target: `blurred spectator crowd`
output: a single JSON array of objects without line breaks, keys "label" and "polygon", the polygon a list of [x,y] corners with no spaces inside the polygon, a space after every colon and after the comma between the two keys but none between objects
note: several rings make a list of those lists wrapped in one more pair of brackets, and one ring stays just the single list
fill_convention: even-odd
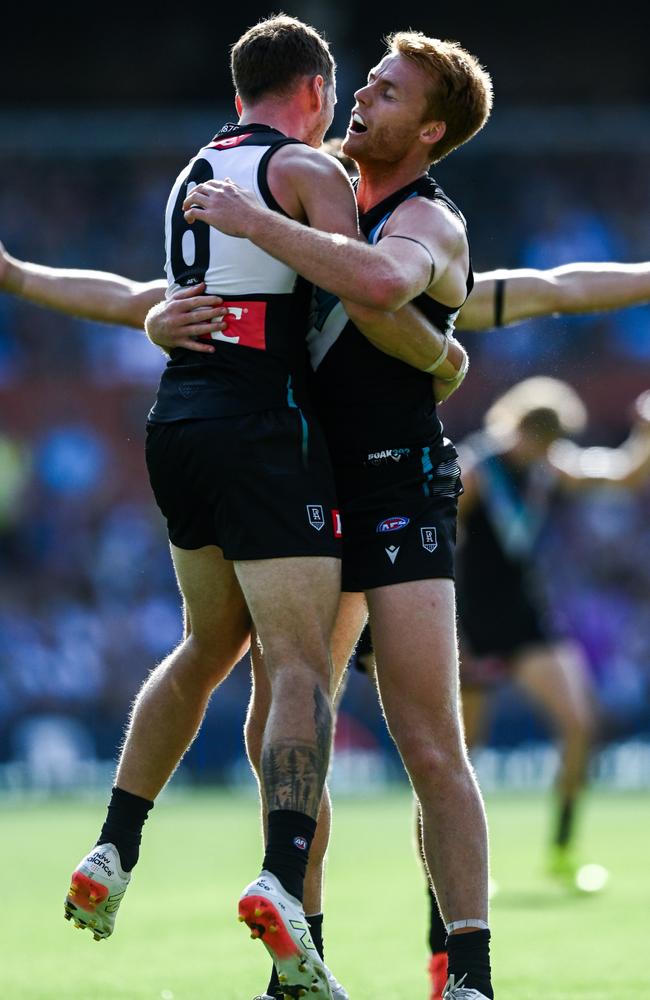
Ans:
[{"label": "blurred spectator crowd", "polygon": [[[144,424],[164,359],[140,332],[80,321],[34,308],[0,293],[0,763],[25,755],[35,718],[68,722],[92,755],[108,759],[114,754],[129,704],[147,671],[179,641],[182,629],[180,600],[170,565],[163,522],[149,494],[143,455]],[[451,158],[435,174],[468,216],[475,270],[523,266],[548,267],[578,260],[641,260],[649,256],[650,191],[644,158],[608,156],[590,159],[561,152],[541,163],[534,156]],[[650,490],[634,496],[612,490],[563,505],[549,527],[539,554],[540,574],[561,625],[584,643],[598,687],[608,734],[650,733]],[[169,187],[182,164],[165,159],[20,159],[1,162],[0,238],[14,256],[51,265],[96,268],[148,281],[163,274],[162,217]],[[629,403],[650,380],[650,307],[615,314],[536,321],[512,329],[464,337],[474,362],[469,380],[444,414],[447,433],[456,440],[480,426],[484,408],[503,388],[533,373],[548,373],[573,382],[585,398],[591,419],[588,442],[617,445],[629,430]],[[187,760],[197,776],[218,776],[241,755],[241,728],[248,692],[247,670],[239,668],[214,698],[205,731]],[[389,748],[368,682],[355,675],[343,705],[350,740]],[[506,696],[494,729],[495,741],[527,740],[539,724]]]}]

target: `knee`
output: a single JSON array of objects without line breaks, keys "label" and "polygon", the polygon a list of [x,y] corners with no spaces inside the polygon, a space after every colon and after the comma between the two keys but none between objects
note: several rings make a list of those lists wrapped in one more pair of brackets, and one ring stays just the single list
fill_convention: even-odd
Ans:
[{"label": "knee", "polygon": [[311,703],[318,689],[319,695],[319,702],[323,702],[332,710],[332,699],[330,673],[327,664],[320,664],[300,658],[295,658],[291,661],[276,661],[270,664],[267,660],[273,702],[283,698],[289,701],[303,700],[309,698]]},{"label": "knee", "polygon": [[270,679],[280,672],[286,678],[293,676],[299,683],[312,673],[320,677],[330,674],[331,668],[330,646],[328,636],[324,633],[319,632],[315,634],[308,632],[300,635],[276,634],[263,640],[264,659]]},{"label": "knee", "polygon": [[562,729],[565,742],[577,745],[586,746],[591,744],[595,738],[596,732],[596,721],[593,711],[587,705],[575,710],[565,718]]},{"label": "knee", "polygon": [[242,658],[248,650],[250,643],[250,636],[245,633],[234,633],[227,637],[221,636],[216,638],[214,634],[204,634],[198,631],[193,631],[184,641],[196,665],[196,669],[210,677],[214,677],[217,682],[223,678],[224,667],[228,669]]},{"label": "knee", "polygon": [[416,788],[424,784],[442,785],[458,779],[469,767],[467,756],[460,736],[443,741],[436,740],[430,729],[420,732],[411,730],[395,740],[407,770]]}]

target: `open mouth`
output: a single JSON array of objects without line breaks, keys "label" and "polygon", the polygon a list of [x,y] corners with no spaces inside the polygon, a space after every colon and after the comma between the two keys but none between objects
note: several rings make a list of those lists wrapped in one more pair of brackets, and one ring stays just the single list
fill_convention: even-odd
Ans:
[{"label": "open mouth", "polygon": [[368,130],[362,117],[357,112],[353,112],[350,120],[349,131],[356,134],[363,134]]}]

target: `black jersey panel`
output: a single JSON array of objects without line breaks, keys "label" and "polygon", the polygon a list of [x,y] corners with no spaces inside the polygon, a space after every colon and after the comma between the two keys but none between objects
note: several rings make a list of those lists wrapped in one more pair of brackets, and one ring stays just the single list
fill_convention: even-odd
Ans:
[{"label": "black jersey panel", "polygon": [[[373,346],[350,321],[324,350],[313,349],[312,358],[316,357],[314,381],[316,403],[335,462],[353,460],[372,452],[429,443],[438,444],[442,439],[442,425],[436,413],[432,376],[385,354]],[[422,197],[442,201],[464,222],[462,213],[428,174],[405,186],[360,216],[360,228],[371,243],[379,240],[385,224],[397,207],[409,198]],[[445,334],[451,333],[458,310],[437,302],[427,295],[420,295],[413,301],[432,323]],[[319,292],[317,297],[322,311],[323,304],[331,311],[338,300]],[[317,330],[323,330],[325,320],[320,315],[316,322]],[[473,281],[470,265],[467,283],[468,295]]]}]

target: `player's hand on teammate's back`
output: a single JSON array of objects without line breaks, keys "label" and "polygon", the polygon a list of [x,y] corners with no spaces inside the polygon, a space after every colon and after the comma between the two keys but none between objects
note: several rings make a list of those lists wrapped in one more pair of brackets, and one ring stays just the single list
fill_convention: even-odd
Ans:
[{"label": "player's hand on teammate's back", "polygon": [[247,237],[250,233],[249,224],[264,210],[253,192],[239,186],[229,178],[222,180],[211,180],[196,186],[183,202],[184,219],[191,224],[196,221],[203,221],[224,233],[236,237]]},{"label": "player's hand on teammate's back", "polygon": [[145,321],[145,330],[149,339],[167,353],[176,348],[185,348],[196,352],[214,353],[213,345],[196,340],[197,337],[219,333],[227,330],[226,308],[221,298],[215,295],[204,295],[205,283],[187,287],[177,292],[168,300],[159,303],[150,310]]}]

